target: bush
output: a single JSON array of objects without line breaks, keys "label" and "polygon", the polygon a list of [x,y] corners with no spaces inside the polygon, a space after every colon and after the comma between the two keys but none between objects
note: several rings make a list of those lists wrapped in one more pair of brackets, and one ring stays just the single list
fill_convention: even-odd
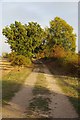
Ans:
[{"label": "bush", "polygon": [[11,63],[13,65],[23,66],[27,66],[31,65],[31,60],[28,58],[22,55],[17,55],[13,60]]},{"label": "bush", "polygon": [[68,52],[67,51],[65,60],[69,63],[75,66],[76,65],[78,65],[78,55],[76,53]]},{"label": "bush", "polygon": [[78,55],[78,64],[80,67],[80,55]]},{"label": "bush", "polygon": [[44,52],[40,52],[36,55],[37,59],[44,58],[45,54],[44,56]]},{"label": "bush", "polygon": [[17,55],[17,53],[15,52],[13,52],[9,54],[9,60],[11,63],[11,65],[26,66],[32,65],[31,64],[31,60],[29,58],[22,55]]},{"label": "bush", "polygon": [[59,45],[55,45],[50,54],[50,57],[59,58],[64,58],[65,56],[65,51],[63,47]]},{"label": "bush", "polygon": [[66,56],[63,63],[64,63],[65,70],[69,73],[74,75],[78,75],[78,65],[79,67],[78,62],[78,55],[77,54],[70,51],[68,51],[67,53],[66,51]]},{"label": "bush", "polygon": [[17,54],[16,52],[11,52],[8,57],[9,58],[9,62],[12,62],[15,58]]},{"label": "bush", "polygon": [[2,53],[2,58],[8,58],[9,54],[5,52]]}]

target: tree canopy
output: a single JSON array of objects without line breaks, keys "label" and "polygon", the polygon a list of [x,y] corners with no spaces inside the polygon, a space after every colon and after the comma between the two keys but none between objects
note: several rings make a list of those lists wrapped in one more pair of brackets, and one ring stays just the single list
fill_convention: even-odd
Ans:
[{"label": "tree canopy", "polygon": [[7,42],[10,46],[12,50],[13,51],[17,53],[18,55],[20,54],[28,57],[32,57],[34,53],[34,50],[40,46],[42,42],[44,34],[44,30],[42,29],[40,25],[35,22],[29,22],[27,26],[27,24],[24,25],[20,23],[22,22],[19,22],[15,21],[15,23],[10,25],[11,26],[6,26],[3,30],[3,35],[5,35],[7,39]]},{"label": "tree canopy", "polygon": [[[69,51],[68,50],[72,52],[75,52],[76,46],[76,36],[74,32],[73,27],[69,25],[66,21],[58,17],[54,18],[56,19],[50,21],[50,27],[45,28],[47,29],[42,29],[40,25],[36,22],[30,22],[27,24],[22,24],[21,22],[15,21],[15,23],[10,25],[11,26],[7,26],[4,28],[2,33],[4,34],[7,39],[7,43],[9,44],[12,51],[17,53],[17,55],[23,55],[30,58],[34,56],[33,55],[37,53],[42,50],[43,52],[48,51],[44,54],[48,54],[46,56],[51,53],[51,51],[55,46],[57,47],[59,45],[58,49],[61,45],[62,50],[64,48],[65,51]],[[54,49],[57,50],[57,49],[58,48]]]},{"label": "tree canopy", "polygon": [[47,28],[48,33],[47,31],[48,35],[47,33],[47,40],[48,44],[50,47],[50,48],[54,46],[55,45],[62,45],[63,47],[66,51],[69,50],[74,52],[76,48],[76,35],[74,34],[72,26],[70,26],[67,22],[62,19],[58,17],[54,18],[56,19],[50,21],[50,26],[51,27]]}]

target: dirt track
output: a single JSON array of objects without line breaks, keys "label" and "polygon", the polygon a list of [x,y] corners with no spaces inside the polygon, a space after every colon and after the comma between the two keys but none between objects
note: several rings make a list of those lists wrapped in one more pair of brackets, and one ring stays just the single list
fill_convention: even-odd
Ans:
[{"label": "dirt track", "polygon": [[[39,68],[35,68],[33,72],[29,75],[25,82],[25,83],[22,87],[20,91],[17,93],[16,94],[9,103],[9,105],[3,107],[3,118],[22,118],[26,117],[26,115],[25,110],[26,112],[29,105],[29,102],[33,97],[32,91],[34,87],[35,83],[37,79],[36,78],[38,74],[39,70]],[[47,81],[48,81],[48,87],[51,92],[51,101],[50,106],[51,110],[51,114],[50,116],[54,118],[74,118],[78,117],[78,116],[74,108],[68,99],[65,95],[61,90],[59,86],[56,83],[56,81],[53,76],[50,72],[45,65],[43,65],[44,73],[45,76]]]}]

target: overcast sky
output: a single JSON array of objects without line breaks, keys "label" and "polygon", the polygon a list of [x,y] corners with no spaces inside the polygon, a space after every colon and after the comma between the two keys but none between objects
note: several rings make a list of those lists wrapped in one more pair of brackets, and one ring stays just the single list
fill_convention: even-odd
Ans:
[{"label": "overcast sky", "polygon": [[[15,20],[22,22],[23,24],[27,23],[31,21],[37,22],[43,27],[49,26],[49,21],[53,19],[57,16],[62,18],[63,19],[74,28],[75,33],[78,35],[78,3],[76,2],[29,2],[31,3],[27,2],[19,2],[22,0],[18,0],[18,2],[9,2],[9,0],[7,1],[8,0],[3,0],[0,4],[0,21],[1,19],[2,20],[2,24],[1,21],[0,22],[0,25],[2,25],[2,28],[7,25],[11,25],[10,24],[15,22]],[[0,45],[2,45],[2,52],[9,52],[10,50],[8,45],[4,43],[4,37],[1,42],[0,40]],[[1,54],[1,46],[0,48],[0,56]],[[1,39],[1,34],[0,37]],[[78,41],[78,36],[77,39]],[[1,11],[2,8],[2,12]],[[2,16],[1,14],[2,13]]]}]

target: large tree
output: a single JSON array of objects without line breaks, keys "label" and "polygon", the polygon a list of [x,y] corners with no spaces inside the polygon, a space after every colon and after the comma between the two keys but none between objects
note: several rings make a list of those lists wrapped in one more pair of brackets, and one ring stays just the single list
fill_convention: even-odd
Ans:
[{"label": "large tree", "polygon": [[5,35],[7,39],[7,42],[10,46],[12,50],[13,51],[17,53],[18,54],[23,55],[28,57],[32,57],[36,48],[38,48],[41,44],[43,39],[44,31],[39,24],[38,24],[34,22],[29,22],[27,26],[27,24],[24,25],[19,22],[15,21],[15,23],[10,25],[11,26],[6,26],[3,30],[3,35]]},{"label": "large tree", "polygon": [[70,26],[67,22],[62,19],[58,17],[54,18],[56,19],[50,21],[50,26],[47,30],[47,36],[46,40],[47,38],[47,43],[50,48],[54,47],[56,45],[60,45],[66,50],[64,51],[68,51],[69,50],[74,52],[76,48],[76,36],[73,30],[75,30],[71,27],[73,26]]},{"label": "large tree", "polygon": [[21,54],[26,55],[26,48],[27,36],[27,32],[24,25],[23,25],[19,22],[15,21],[15,23],[10,25],[11,26],[6,26],[3,30],[3,36],[4,34],[7,39],[6,41],[10,46],[11,50],[17,53],[17,54]]},{"label": "large tree", "polygon": [[44,29],[42,29],[40,25],[35,22],[29,22],[27,26],[27,23],[25,26],[27,33],[28,41],[30,42],[29,46],[30,44],[29,49],[31,49],[32,54],[38,53],[41,48],[43,42],[45,37],[45,34]]}]

